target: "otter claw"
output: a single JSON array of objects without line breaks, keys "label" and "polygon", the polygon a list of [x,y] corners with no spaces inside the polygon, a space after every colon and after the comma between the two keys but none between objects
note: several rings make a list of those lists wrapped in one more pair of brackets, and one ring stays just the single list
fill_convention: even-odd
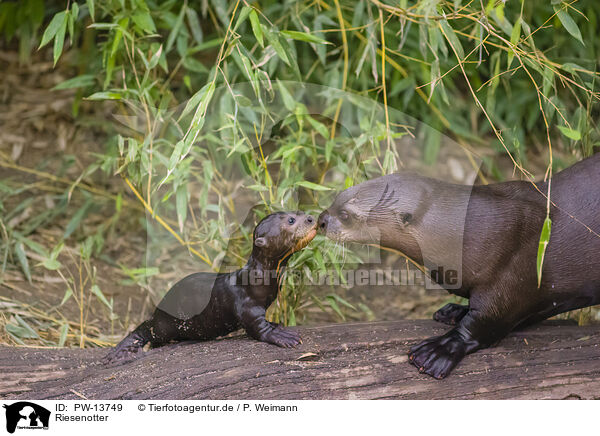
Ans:
[{"label": "otter claw", "polygon": [[296,346],[302,343],[301,337],[296,331],[284,328],[278,325],[273,329],[265,340],[265,341],[284,348],[291,348]]},{"label": "otter claw", "polygon": [[464,340],[454,331],[450,331],[445,335],[428,339],[412,347],[410,351],[409,361],[418,368],[420,373],[425,373],[437,379],[441,379],[447,376],[466,354],[465,350],[466,348]]},{"label": "otter claw", "polygon": [[448,303],[433,314],[433,320],[449,325],[456,325],[467,313],[470,307],[463,305],[452,303]]},{"label": "otter claw", "polygon": [[125,348],[117,348],[113,349],[104,356],[101,361],[105,365],[119,362],[120,363],[124,363],[133,360],[138,357],[142,350],[141,348],[137,347],[129,347]]}]

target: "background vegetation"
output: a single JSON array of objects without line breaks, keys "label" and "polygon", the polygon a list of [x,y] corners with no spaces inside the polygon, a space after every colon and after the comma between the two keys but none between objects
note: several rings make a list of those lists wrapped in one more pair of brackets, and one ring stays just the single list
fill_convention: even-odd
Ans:
[{"label": "background vegetation", "polygon": [[[369,172],[386,173],[397,167],[387,143],[406,133],[387,114],[367,124],[357,105],[342,108],[336,93],[326,96],[317,116],[288,88],[287,81],[312,83],[350,91],[406,113],[433,127],[423,133],[420,159],[427,164],[436,163],[444,134],[484,161],[478,182],[548,174],[590,154],[599,143],[597,78],[599,5],[595,0],[537,2],[482,0],[397,0],[210,1],[92,0],[80,1],[24,0],[0,2],[0,31],[4,50],[17,50],[21,66],[49,59],[65,77],[54,87],[55,93],[68,92],[73,123],[93,132],[101,147],[65,153],[24,166],[3,146],[0,163],[4,175],[0,180],[1,281],[10,288],[9,274],[20,274],[31,283],[34,270],[47,271],[67,289],[60,303],[44,309],[8,297],[0,300],[5,342],[13,343],[107,345],[135,320],[115,314],[113,298],[98,283],[98,259],[116,264],[106,251],[138,225],[162,229],[160,235],[147,228],[152,262],[137,258],[137,264],[117,264],[123,279],[156,298],[166,290],[150,281],[161,272],[155,265],[179,252],[183,264],[215,270],[227,251],[230,264],[239,265],[249,253],[252,223],[271,210],[291,205],[295,192],[300,191],[300,201],[307,210],[318,210],[319,195],[360,182],[360,174],[348,166],[350,153],[359,147]],[[334,293],[318,297],[290,281],[270,316],[293,325],[308,303],[344,316],[347,310],[369,313],[367,305],[352,304]],[[255,209],[247,223],[234,221],[236,173],[253,182],[245,186],[259,196],[264,207]],[[310,248],[293,259],[293,266],[315,272],[339,252]],[[263,140],[270,109],[261,98],[277,90],[285,113],[267,144]],[[339,124],[341,116],[356,120],[365,136],[358,145]],[[92,306],[101,311],[111,328],[94,325],[88,317]],[[49,239],[40,237],[40,231],[61,221],[62,234]],[[61,311],[66,303],[77,305],[77,319]],[[346,177],[326,179],[329,168],[338,168]],[[259,103],[235,91],[241,82]],[[132,214],[146,211],[149,218],[133,222]],[[236,119],[255,120],[255,132]],[[123,117],[106,116],[107,110]]]}]

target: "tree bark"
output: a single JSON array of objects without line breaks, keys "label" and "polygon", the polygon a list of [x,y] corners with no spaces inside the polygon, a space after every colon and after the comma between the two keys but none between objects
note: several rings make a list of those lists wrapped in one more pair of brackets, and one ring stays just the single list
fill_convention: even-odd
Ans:
[{"label": "tree bark", "polygon": [[0,347],[0,398],[7,399],[285,399],[468,399],[600,398],[600,329],[596,326],[579,327],[562,323],[545,323],[510,335],[497,346],[467,356],[448,378],[439,381],[419,373],[407,360],[407,351],[410,346],[430,336],[441,334],[449,328],[432,321],[405,321],[344,324],[300,328],[304,343],[295,349],[282,349],[241,336],[206,342],[184,342],[150,350],[133,362],[107,367],[98,362],[108,350],[94,349],[38,349],[19,347]]}]

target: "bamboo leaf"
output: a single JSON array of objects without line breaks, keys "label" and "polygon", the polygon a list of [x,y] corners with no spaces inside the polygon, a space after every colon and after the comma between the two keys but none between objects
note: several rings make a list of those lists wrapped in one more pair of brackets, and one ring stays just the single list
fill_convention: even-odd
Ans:
[{"label": "bamboo leaf", "polygon": [[59,338],[57,345],[59,347],[64,347],[65,343],[66,343],[67,335],[69,330],[69,326],[68,323],[63,323],[60,329],[60,333]]},{"label": "bamboo leaf", "polygon": [[260,27],[267,31],[263,34],[265,34],[269,43],[273,48],[281,60],[289,66],[291,66],[290,61],[281,43],[278,38],[278,36],[269,30],[262,26]]},{"label": "bamboo leaf", "polygon": [[550,238],[551,230],[551,220],[548,215],[544,222],[542,230],[540,237],[538,248],[537,261],[537,283],[539,288],[541,284],[543,262],[548,243]]},{"label": "bamboo leaf", "polygon": [[154,53],[149,62],[149,68],[150,70],[155,68],[162,54],[163,47],[161,44],[160,46],[156,53]]},{"label": "bamboo leaf", "polygon": [[180,12],[177,18],[167,39],[166,46],[166,51],[169,52],[173,45],[180,32],[183,22],[186,7],[185,3],[181,8]]},{"label": "bamboo leaf", "polygon": [[72,297],[73,293],[72,289],[69,286],[65,292],[65,293],[61,302],[59,305],[60,306],[64,305],[68,300]]},{"label": "bamboo leaf", "polygon": [[94,23],[88,26],[90,28],[95,28],[102,29],[106,30],[115,28],[119,26],[119,24],[115,23]]},{"label": "bamboo leaf", "polygon": [[62,251],[64,247],[64,241],[62,241],[54,247],[49,257],[53,259],[57,259],[59,255]]},{"label": "bamboo leaf", "polygon": [[314,119],[313,117],[307,116],[307,118],[312,127],[324,138],[327,139],[329,138],[329,132],[326,126],[322,123]]},{"label": "bamboo leaf", "polygon": [[574,74],[579,71],[585,71],[585,69],[581,66],[577,64],[568,62],[561,65],[561,68],[568,72],[572,74]]},{"label": "bamboo leaf", "polygon": [[17,240],[18,240],[38,254],[44,257],[48,257],[49,255],[48,253],[42,245],[30,239],[26,238],[19,233],[13,230],[13,234]]},{"label": "bamboo leaf", "polygon": [[21,337],[32,338],[39,338],[39,336],[37,332],[23,319],[18,315],[15,315],[15,318],[21,327],[27,332],[27,336],[23,336]]},{"label": "bamboo leaf", "polygon": [[311,34],[295,31],[285,30],[280,33],[290,38],[300,41],[319,44],[331,44],[331,43],[323,39]]},{"label": "bamboo leaf", "polygon": [[184,227],[185,222],[187,217],[188,195],[187,185],[183,184],[177,188],[176,195],[176,208],[178,221],[180,232],[183,233]]},{"label": "bamboo leaf", "polygon": [[206,93],[210,85],[206,84],[206,85],[193,95],[188,101],[184,109],[178,119],[179,121],[191,112],[195,108],[196,108]]},{"label": "bamboo leaf", "polygon": [[558,6],[554,6],[554,9],[561,23],[566,30],[575,38],[581,42],[581,44],[585,46],[582,37],[580,30],[574,20],[564,8],[559,8]]},{"label": "bamboo leaf", "polygon": [[142,30],[147,33],[152,33],[156,32],[155,24],[149,12],[138,12],[132,16],[133,22]]},{"label": "bamboo leaf", "polygon": [[62,266],[60,262],[58,260],[49,258],[43,261],[42,264],[46,269],[51,270],[57,270]]},{"label": "bamboo leaf", "polygon": [[52,90],[58,90],[78,88],[82,88],[90,86],[94,84],[95,80],[95,76],[92,74],[84,74],[64,81],[53,87]]},{"label": "bamboo leaf", "polygon": [[[207,108],[211,100],[215,90],[215,83],[213,80],[208,86],[199,103],[197,107],[193,118],[190,124],[190,132],[194,132],[194,135],[190,136],[195,139],[195,135],[199,132],[203,125],[205,120],[205,116]],[[188,140],[186,137],[186,141]]]},{"label": "bamboo leaf", "polygon": [[43,35],[42,40],[38,49],[43,47],[53,39],[56,35],[60,27],[65,23],[66,11],[64,11],[54,15]]},{"label": "bamboo leaf", "polygon": [[327,191],[333,189],[322,185],[307,181],[299,181],[295,183],[297,186],[301,186],[306,188],[318,191]]},{"label": "bamboo leaf", "polygon": [[115,200],[115,207],[117,214],[121,212],[122,204],[122,193],[119,192]]},{"label": "bamboo leaf", "polygon": [[581,134],[579,131],[563,126],[557,126],[562,133],[567,137],[573,140],[580,140],[581,138]]},{"label": "bamboo leaf", "polygon": [[122,97],[120,93],[102,91],[104,92],[97,92],[85,98],[87,100],[120,100]]},{"label": "bamboo leaf", "polygon": [[462,46],[452,27],[448,24],[447,20],[441,20],[440,25],[446,38],[452,46],[456,51],[461,62],[464,58],[464,51]]},{"label": "bamboo leaf", "polygon": [[68,26],[70,41],[71,44],[73,44],[73,38],[75,33],[74,29],[75,23],[79,16],[79,6],[76,1],[72,3],[71,11],[68,22]]},{"label": "bamboo leaf", "polygon": [[249,12],[249,16],[251,24],[252,30],[257,41],[263,49],[264,47],[264,42],[262,28],[259,19],[258,15],[254,9]]},{"label": "bamboo leaf", "polygon": [[[26,328],[7,323],[5,326],[6,331],[15,337],[25,339],[34,339],[38,338],[38,334],[32,335]],[[20,343],[23,344],[22,340]]]},{"label": "bamboo leaf", "polygon": [[24,250],[23,242],[17,242],[15,245],[15,252],[19,261],[21,268],[30,284],[32,279],[28,260]]},{"label": "bamboo leaf", "polygon": [[287,325],[290,326],[296,326],[296,319],[294,311],[291,307],[289,310],[288,316],[288,320]]},{"label": "bamboo leaf", "polygon": [[284,105],[288,111],[292,112],[295,108],[297,103],[296,101],[282,83],[278,80],[277,79],[277,84],[280,91],[281,95]]},{"label": "bamboo leaf", "polygon": [[94,200],[88,199],[75,213],[72,218],[67,225],[65,230],[64,237],[65,239],[69,237],[79,226],[82,220],[84,219],[92,205],[94,204]]},{"label": "bamboo leaf", "polygon": [[[518,19],[514,25],[512,30],[511,35],[510,41],[512,45],[516,46],[520,39],[521,27],[521,19]],[[511,48],[508,52],[508,64],[507,68],[511,69],[510,68],[515,55],[515,51]]]},{"label": "bamboo leaf", "polygon": [[356,311],[356,307],[343,298],[336,294],[329,294],[329,298],[330,297],[336,300],[336,301],[349,308]]},{"label": "bamboo leaf", "polygon": [[70,15],[68,10],[63,17],[62,23],[60,25],[57,31],[54,39],[53,56],[53,61],[54,59],[53,65],[55,66],[59,58],[62,53],[65,37],[68,20]]},{"label": "bamboo leaf", "polygon": [[340,318],[344,321],[346,320],[345,316],[344,315],[341,311],[339,306],[336,301],[336,299],[331,296],[327,296],[326,298],[327,302],[329,305]]},{"label": "bamboo leaf", "polygon": [[247,18],[250,13],[253,9],[253,8],[247,5],[244,5],[239,15],[233,30],[235,33],[239,27]]},{"label": "bamboo leaf", "polygon": [[94,0],[86,0],[86,4],[87,4],[90,17],[93,20],[91,21],[95,21],[95,7]]},{"label": "bamboo leaf", "polygon": [[202,29],[198,15],[196,11],[192,8],[186,7],[186,14],[191,32],[194,39],[197,44],[201,44],[203,41],[203,34]]},{"label": "bamboo leaf", "polygon": [[169,172],[172,172],[180,161],[185,146],[185,142],[182,140],[177,142],[169,159],[169,163],[168,168]]},{"label": "bamboo leaf", "polygon": [[100,289],[98,285],[94,284],[91,289],[91,292],[105,305],[110,309],[112,309],[112,305],[111,304],[106,298]]}]

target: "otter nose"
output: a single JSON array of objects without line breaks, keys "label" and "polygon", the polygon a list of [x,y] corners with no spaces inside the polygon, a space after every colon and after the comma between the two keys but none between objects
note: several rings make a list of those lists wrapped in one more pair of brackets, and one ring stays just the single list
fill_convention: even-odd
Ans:
[{"label": "otter nose", "polygon": [[318,228],[322,231],[326,231],[329,217],[329,213],[327,211],[323,211],[319,216],[318,221]]},{"label": "otter nose", "polygon": [[307,215],[306,220],[306,221],[308,224],[312,224],[314,222],[314,218],[310,215]]}]

